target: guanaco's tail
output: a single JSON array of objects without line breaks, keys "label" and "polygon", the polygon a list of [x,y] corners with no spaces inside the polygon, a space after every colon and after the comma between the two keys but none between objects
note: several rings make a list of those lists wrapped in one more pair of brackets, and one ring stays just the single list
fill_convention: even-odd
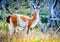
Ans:
[{"label": "guanaco's tail", "polygon": [[10,19],[11,15],[9,15],[6,20],[6,23],[10,23]]}]

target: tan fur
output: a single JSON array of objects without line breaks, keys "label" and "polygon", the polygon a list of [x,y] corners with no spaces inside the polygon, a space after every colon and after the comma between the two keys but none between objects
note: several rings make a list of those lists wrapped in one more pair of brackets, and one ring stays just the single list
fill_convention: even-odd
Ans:
[{"label": "tan fur", "polygon": [[32,24],[37,18],[37,16],[35,15],[37,15],[35,11],[34,10],[34,14],[32,18],[28,18],[28,29],[27,34],[29,31],[30,27]]},{"label": "tan fur", "polygon": [[17,24],[17,16],[15,15],[11,15],[11,17],[10,17],[12,21],[14,28],[16,28]]},{"label": "tan fur", "polygon": [[20,17],[25,23],[27,21],[27,17],[25,16],[20,16]]},{"label": "tan fur", "polygon": [[37,16],[36,11],[34,11],[34,14],[32,18],[28,18],[25,16],[20,16],[20,19],[21,17],[23,21],[27,21],[28,19],[28,29],[27,33],[28,33],[31,25],[37,18],[36,14]]},{"label": "tan fur", "polygon": [[[35,10],[34,13],[34,14],[32,18],[30,18],[26,16],[20,15],[20,17],[24,22],[28,21],[28,24],[27,29],[28,27],[27,34],[29,31],[30,27],[32,24],[37,18],[36,14],[37,15],[36,11]],[[18,17],[15,13],[13,16],[12,14],[10,18],[14,27],[14,30],[18,24],[17,25],[18,21],[17,19]]]}]

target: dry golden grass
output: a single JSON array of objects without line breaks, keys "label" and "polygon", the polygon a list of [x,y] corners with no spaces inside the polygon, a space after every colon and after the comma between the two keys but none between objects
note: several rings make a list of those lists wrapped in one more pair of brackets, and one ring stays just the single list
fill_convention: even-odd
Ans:
[{"label": "dry golden grass", "polygon": [[23,31],[23,33],[18,32],[20,33],[16,33],[16,35],[10,36],[8,32],[1,30],[0,31],[0,42],[60,42],[60,32],[56,34],[53,34],[53,31],[45,33],[45,34],[39,31],[41,30],[37,29],[38,30],[35,29],[31,31],[30,34],[26,35]]}]

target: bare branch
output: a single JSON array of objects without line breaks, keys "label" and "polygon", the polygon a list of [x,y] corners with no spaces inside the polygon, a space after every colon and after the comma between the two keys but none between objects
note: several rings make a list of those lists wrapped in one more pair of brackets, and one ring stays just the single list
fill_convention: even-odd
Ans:
[{"label": "bare branch", "polygon": [[4,8],[11,14],[13,14],[12,11],[11,13],[7,7]]},{"label": "bare branch", "polygon": [[55,0],[54,4],[53,5],[54,10],[57,4],[57,0]]}]

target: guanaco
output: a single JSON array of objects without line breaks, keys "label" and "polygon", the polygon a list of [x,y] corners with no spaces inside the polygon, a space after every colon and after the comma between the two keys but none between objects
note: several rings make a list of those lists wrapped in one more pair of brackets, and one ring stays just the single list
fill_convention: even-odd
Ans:
[{"label": "guanaco", "polygon": [[25,27],[26,28],[27,26],[27,32],[26,33],[28,34],[30,30],[30,28],[33,28],[37,23],[39,19],[39,12],[40,8],[39,10],[40,7],[38,6],[36,7],[34,7],[34,13],[32,17],[33,18],[31,18],[27,16],[17,14],[9,15],[6,20],[6,23],[8,23],[10,28],[10,34],[11,34],[15,31],[17,26],[21,27]]}]

